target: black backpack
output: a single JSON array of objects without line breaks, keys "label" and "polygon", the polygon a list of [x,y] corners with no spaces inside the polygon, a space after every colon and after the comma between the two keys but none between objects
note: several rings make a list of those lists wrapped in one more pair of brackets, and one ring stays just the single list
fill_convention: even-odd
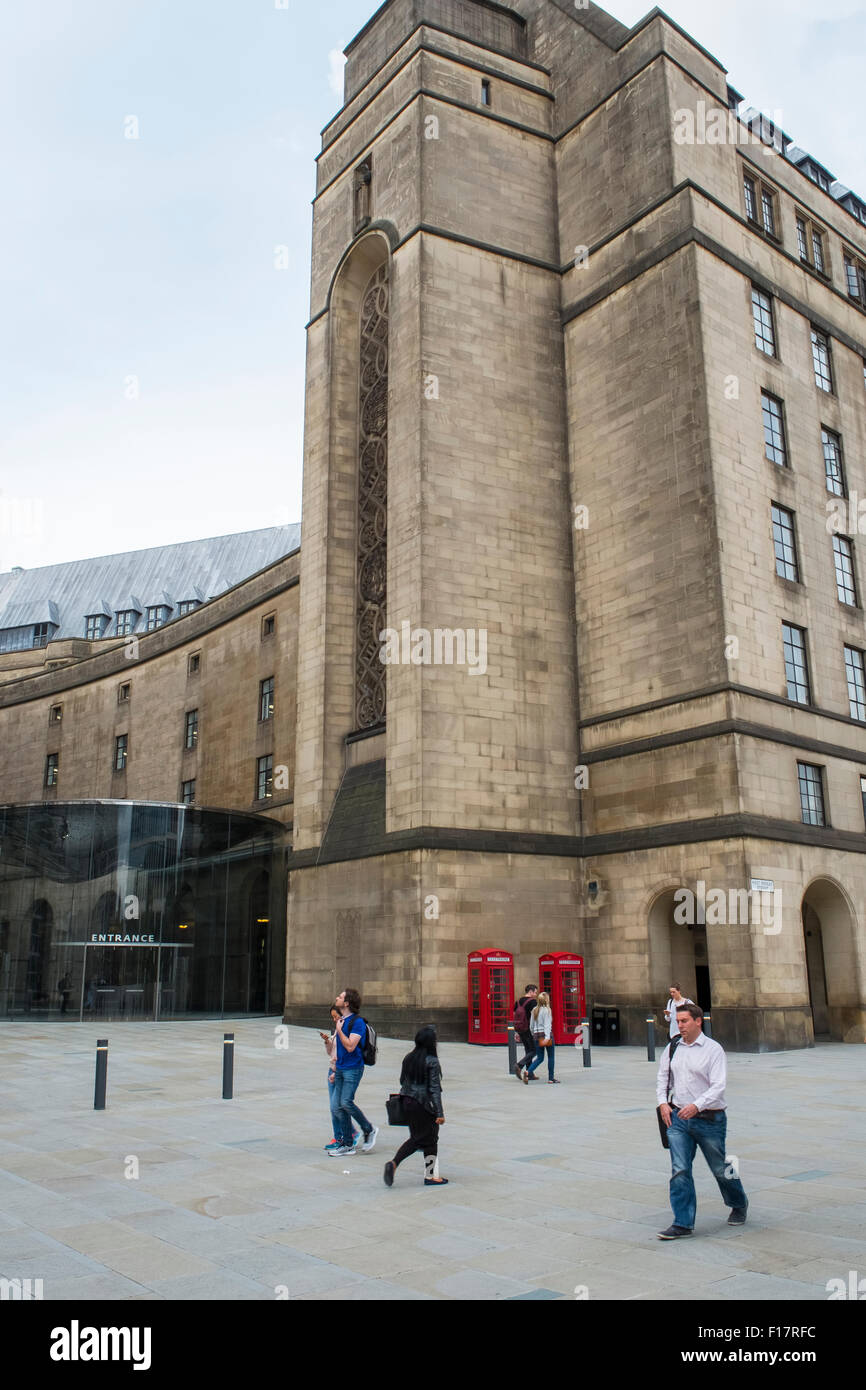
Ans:
[{"label": "black backpack", "polygon": [[[377,1059],[378,1039],[376,1031],[370,1023],[360,1015],[354,1015],[353,1018],[359,1018],[366,1025],[366,1033],[364,1042],[362,1046],[362,1058],[365,1066],[372,1066],[376,1064]],[[344,1032],[350,1033],[351,1029],[344,1028]]]}]

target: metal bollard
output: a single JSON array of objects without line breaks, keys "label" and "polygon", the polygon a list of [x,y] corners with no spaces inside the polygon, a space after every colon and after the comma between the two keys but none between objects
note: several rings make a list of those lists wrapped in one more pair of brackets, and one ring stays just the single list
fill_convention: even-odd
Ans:
[{"label": "metal bollard", "polygon": [[222,1099],[233,1099],[233,1074],[234,1052],[234,1033],[224,1033],[223,1067],[223,1082]]},{"label": "metal bollard", "polygon": [[94,1110],[104,1110],[106,1105],[107,1066],[108,1056],[108,1039],[98,1039],[96,1051],[95,1087],[94,1102]]},{"label": "metal bollard", "polygon": [[580,1025],[582,1036],[583,1062],[584,1068],[591,1067],[591,1044],[590,1025],[588,1020],[583,1020]]},{"label": "metal bollard", "polygon": [[514,1075],[516,1071],[517,1051],[516,1035],[513,1023],[508,1022],[507,1027],[508,1061],[509,1075]]},{"label": "metal bollard", "polygon": [[653,1016],[646,1019],[647,1025],[647,1059],[651,1062],[655,1062],[655,1020]]},{"label": "metal bollard", "polygon": [[711,1013],[705,1013],[703,1020],[703,1032],[705,1036],[712,1039]]}]

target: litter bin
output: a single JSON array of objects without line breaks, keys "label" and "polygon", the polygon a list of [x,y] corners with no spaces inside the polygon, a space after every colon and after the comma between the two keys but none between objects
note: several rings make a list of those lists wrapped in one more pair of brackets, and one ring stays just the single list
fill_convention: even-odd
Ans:
[{"label": "litter bin", "polygon": [[607,1008],[604,1010],[605,1016],[605,1043],[609,1046],[615,1046],[619,1045],[621,1040],[620,1031],[620,1012],[618,1008]]},{"label": "litter bin", "polygon": [[591,1034],[593,1046],[601,1046],[606,1045],[607,1041],[606,1032],[606,1011],[604,1007],[594,1006],[592,1010],[592,1017],[591,1021],[592,1025]]}]

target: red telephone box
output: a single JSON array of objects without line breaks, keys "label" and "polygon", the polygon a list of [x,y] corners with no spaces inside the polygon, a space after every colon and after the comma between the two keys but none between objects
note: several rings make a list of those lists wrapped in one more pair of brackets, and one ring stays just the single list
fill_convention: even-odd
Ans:
[{"label": "red telephone box", "polygon": [[512,1017],[514,994],[514,962],[512,954],[503,950],[490,949],[471,952],[468,958],[468,1042],[483,1044],[507,1043],[507,1026]]},{"label": "red telephone box", "polygon": [[583,958],[573,953],[565,952],[551,952],[539,958],[539,977],[542,991],[550,996],[553,1017],[554,1039],[555,1044],[574,1043],[578,1035],[579,1022],[585,1017],[585,991]]}]

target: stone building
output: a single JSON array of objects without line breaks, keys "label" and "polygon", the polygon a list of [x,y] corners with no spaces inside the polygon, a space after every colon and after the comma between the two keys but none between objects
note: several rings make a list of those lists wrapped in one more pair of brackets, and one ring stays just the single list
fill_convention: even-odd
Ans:
[{"label": "stone building", "polygon": [[[818,1034],[862,1042],[866,1033],[866,667],[858,497],[866,496],[866,205],[772,121],[746,109],[719,62],[657,9],[630,30],[595,6],[560,0],[387,0],[347,48],[344,106],[323,132],[314,204],[302,546],[292,591],[297,715],[285,816],[291,822],[285,1018],[312,1023],[339,987],[357,982],[371,1017],[400,1036],[432,1017],[446,1036],[466,1037],[466,954],[481,946],[512,950],[520,984],[550,949],[584,954],[589,1001],[620,1008],[625,1038],[638,1041],[672,979],[712,1010],[714,1035],[733,1048],[808,1046]],[[117,682],[121,657],[112,654],[16,683],[17,703],[0,690],[0,727],[47,753],[40,721],[78,670]],[[221,691],[226,746],[234,746],[233,683],[252,679],[240,615],[224,609]],[[176,624],[198,623],[192,642],[210,631],[210,604]],[[276,601],[251,578],[250,615]],[[219,805],[248,805],[226,774]],[[34,796],[31,770],[3,800]],[[246,585],[214,603],[247,604]]]},{"label": "stone building", "polygon": [[[866,1034],[865,630],[853,513],[832,533],[827,508],[866,487],[866,209],[772,123],[743,119],[722,65],[657,9],[631,30],[599,10],[558,0],[388,0],[347,48],[344,107],[323,132],[314,215],[301,568],[297,746],[289,910],[287,1018],[306,1020],[337,983],[358,979],[372,1010],[405,1029],[422,1014],[465,1036],[465,957],[473,947],[513,950],[520,981],[547,949],[582,950],[592,1000],[621,1007],[626,1036],[641,1037],[647,1007],[658,1009],[672,977],[713,1007],[715,1036],[743,1049],[807,1045],[816,1031],[861,1041]],[[396,635],[384,676],[373,636],[384,628]]]}]

